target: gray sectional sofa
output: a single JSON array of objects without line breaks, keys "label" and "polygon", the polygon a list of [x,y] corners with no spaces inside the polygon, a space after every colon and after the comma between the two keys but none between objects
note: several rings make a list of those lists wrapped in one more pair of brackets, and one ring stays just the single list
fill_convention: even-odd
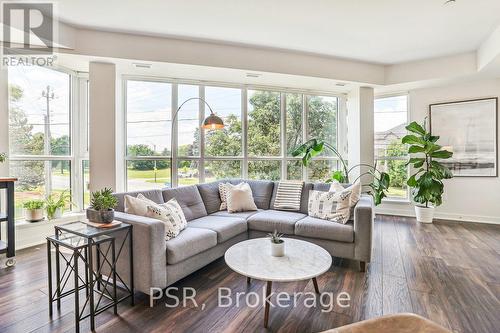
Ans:
[{"label": "gray sectional sofa", "polygon": [[[224,255],[225,251],[231,246],[249,238],[264,237],[275,230],[289,237],[303,239],[325,248],[332,256],[358,260],[363,270],[366,262],[370,262],[372,249],[373,211],[373,202],[371,196],[363,195],[351,214],[351,221],[344,225],[307,216],[309,189],[328,191],[329,184],[314,183],[304,183],[300,212],[281,211],[273,209],[278,182],[267,181],[245,180],[250,185],[258,211],[234,213],[219,210],[221,202],[219,194],[218,185],[221,181],[179,188],[114,194],[119,202],[114,219],[133,224],[134,282],[136,290],[149,294],[151,286],[163,289]],[[159,220],[124,213],[124,194],[135,196],[139,193],[158,203],[163,203],[175,197],[181,206],[188,221],[188,226],[175,238],[165,242],[164,235],[164,224]],[[125,254],[118,262],[118,270],[122,277],[126,277],[128,248],[124,248]],[[237,184],[244,180],[231,179],[222,181]]]}]

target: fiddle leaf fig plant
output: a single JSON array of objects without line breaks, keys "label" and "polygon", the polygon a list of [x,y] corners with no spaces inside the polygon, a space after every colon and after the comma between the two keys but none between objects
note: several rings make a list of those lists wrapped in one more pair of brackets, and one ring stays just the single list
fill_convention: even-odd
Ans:
[{"label": "fiddle leaf fig plant", "polygon": [[336,180],[340,183],[350,183],[350,179],[349,174],[355,169],[365,167],[369,169],[369,170],[360,174],[352,183],[354,183],[365,175],[370,175],[374,178],[370,184],[366,184],[371,190],[367,192],[373,196],[375,205],[379,205],[384,197],[386,197],[390,182],[390,175],[377,169],[376,165],[365,164],[365,163],[355,165],[349,168],[346,162],[334,146],[324,141],[314,138],[295,148],[292,152],[292,156],[296,157],[301,155],[302,159],[303,165],[307,167],[314,157],[321,153],[326,148],[333,152],[338,158],[341,164],[341,170],[336,170],[332,171],[330,178],[324,181],[328,183]]},{"label": "fiddle leaf fig plant", "polygon": [[429,207],[429,203],[435,206],[441,205],[444,191],[444,185],[442,180],[454,177],[451,172],[446,166],[439,162],[439,160],[451,158],[454,154],[436,143],[440,137],[431,135],[426,129],[426,122],[424,121],[423,126],[414,121],[405,127],[411,133],[402,138],[402,144],[409,144],[408,151],[410,158],[407,164],[412,165],[416,172],[412,174],[407,181],[407,185],[412,188],[412,196],[414,201]]}]

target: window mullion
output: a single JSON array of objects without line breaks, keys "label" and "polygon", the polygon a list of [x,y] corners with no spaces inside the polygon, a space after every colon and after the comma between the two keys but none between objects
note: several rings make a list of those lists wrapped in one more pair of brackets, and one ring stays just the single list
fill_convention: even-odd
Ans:
[{"label": "window mullion", "polygon": [[243,158],[243,162],[241,168],[241,173],[243,178],[246,179],[248,178],[248,140],[247,136],[248,130],[248,89],[243,87],[241,96],[242,124],[242,140]]},{"label": "window mullion", "polygon": [[171,135],[171,168],[172,172],[171,187],[177,187],[178,185],[177,157],[178,145],[178,122],[176,118],[174,122],[174,117],[178,107],[178,85],[173,83],[172,88],[172,93],[171,122],[171,128],[173,129]]},{"label": "window mullion", "polygon": [[280,108],[281,124],[280,129],[281,151],[281,179],[287,179],[287,164],[286,159],[287,155],[286,138],[286,93],[280,93]]}]

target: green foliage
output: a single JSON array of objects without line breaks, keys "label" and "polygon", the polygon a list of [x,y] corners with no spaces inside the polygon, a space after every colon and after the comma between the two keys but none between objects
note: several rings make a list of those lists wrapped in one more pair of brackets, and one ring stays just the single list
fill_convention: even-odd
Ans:
[{"label": "green foliage", "polygon": [[[158,169],[163,169],[169,167],[169,161],[165,160],[132,160],[128,162],[129,167],[135,170],[154,170],[155,166]],[[138,144],[136,145],[130,145],[127,147],[129,155],[138,157],[145,156],[161,156],[161,155],[152,150],[148,145],[142,144]],[[169,153],[167,151],[163,153]]]},{"label": "green foliage", "polygon": [[374,166],[363,164],[356,165],[348,169],[347,164],[337,150],[333,146],[326,142],[314,138],[295,148],[292,153],[293,157],[302,156],[303,166],[308,166],[311,162],[313,158],[322,152],[324,148],[326,148],[333,152],[339,159],[344,170],[336,170],[332,172],[330,179],[325,181],[330,182],[336,180],[343,183],[349,183],[349,173],[355,168],[367,167],[371,170],[363,174],[357,178],[369,173],[373,177],[373,181],[368,185],[371,189],[370,193],[373,197],[376,205],[380,204],[383,198],[387,196],[387,191],[389,187],[390,179],[389,174],[377,170]]},{"label": "green foliage", "polygon": [[[405,161],[401,160],[387,160],[383,162],[387,165],[387,172],[390,177],[390,181],[392,186],[402,188],[405,184],[408,176],[407,169],[407,165]],[[391,157],[398,157],[406,155],[407,147],[398,140],[393,140],[389,145],[386,150],[386,156]]]},{"label": "green foliage", "polygon": [[7,157],[7,154],[5,153],[0,153],[0,163],[6,162],[5,161]]},{"label": "green foliage", "polygon": [[453,153],[443,149],[440,145],[436,144],[440,136],[433,136],[425,130],[426,124],[421,125],[413,121],[405,128],[412,133],[402,138],[402,144],[409,144],[408,153],[417,155],[411,157],[407,163],[412,165],[417,171],[407,180],[407,185],[412,188],[412,192],[413,200],[428,207],[429,203],[438,206],[442,204],[442,196],[444,189],[443,179],[449,179],[453,177],[451,171],[445,166],[434,159],[447,159],[452,157]]},{"label": "green foliage", "polygon": [[93,209],[99,211],[105,211],[113,209],[117,206],[118,200],[112,195],[113,191],[109,188],[104,188],[103,190],[97,191],[91,193],[90,206]]},{"label": "green foliage", "polygon": [[49,220],[53,219],[57,210],[58,209],[59,209],[63,210],[67,205],[71,203],[71,195],[68,190],[64,190],[57,196],[56,194],[52,194],[46,199],[45,203],[45,207],[47,212],[47,216]]},{"label": "green foliage", "polygon": [[33,210],[40,209],[44,208],[45,204],[46,203],[42,200],[38,200],[34,199],[36,200],[30,200],[23,203],[23,208],[29,210]]},{"label": "green foliage", "polygon": [[283,243],[282,236],[283,238],[283,234],[277,232],[275,229],[273,233],[268,233],[268,236],[272,243],[278,244]]}]

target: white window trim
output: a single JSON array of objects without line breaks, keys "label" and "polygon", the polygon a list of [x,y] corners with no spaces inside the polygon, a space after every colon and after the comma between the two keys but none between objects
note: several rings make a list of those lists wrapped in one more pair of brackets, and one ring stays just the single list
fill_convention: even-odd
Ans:
[{"label": "white window trim", "polygon": [[[286,93],[302,94],[303,100],[303,143],[307,138],[308,129],[307,110],[307,96],[314,96],[337,97],[337,144],[342,143],[342,150],[346,155],[347,137],[340,139],[341,133],[347,133],[347,129],[339,129],[339,126],[347,126],[345,121],[339,121],[339,117],[346,114],[346,95],[325,91],[295,89],[271,86],[265,86],[191,80],[130,75],[122,75],[123,85],[122,101],[124,116],[122,129],[124,134],[123,146],[125,170],[123,180],[123,188],[127,189],[127,162],[133,160],[163,160],[170,161],[173,175],[177,175],[177,164],[179,160],[189,160],[198,161],[199,175],[199,182],[204,183],[204,161],[235,160],[241,161],[241,175],[242,179],[248,179],[248,161],[280,161],[281,165],[280,174],[280,179],[287,179],[287,161],[301,160],[297,157],[287,156],[286,151],[286,103]],[[178,106],[178,86],[182,84],[199,86],[199,96],[204,99],[206,87],[234,88],[241,90],[242,149],[242,156],[204,156],[204,131],[200,130],[200,156],[179,156],[177,152],[178,148],[178,116],[176,118],[171,139],[173,149],[170,156],[147,156],[139,157],[127,155],[127,81],[140,81],[172,84],[171,120]],[[280,125],[281,151],[280,156],[248,156],[248,140],[247,136],[248,130],[248,90],[280,92],[280,113],[281,121]],[[200,101],[199,113],[201,122],[203,121],[205,108],[204,102]],[[315,157],[315,161],[325,160],[330,161],[338,161],[338,157]],[[178,187],[178,176],[171,180],[171,187]],[[303,167],[303,179],[308,182],[308,175],[307,168]]]},{"label": "white window trim", "polygon": [[[410,121],[411,114],[410,109],[410,95],[408,91],[403,91],[401,92],[396,92],[383,94],[379,94],[374,96],[374,100],[393,97],[406,96],[407,102],[406,109],[406,113],[407,125]],[[382,202],[397,203],[411,203],[410,196],[410,189],[407,185],[406,191],[406,195],[404,198],[394,197],[387,197],[382,199]],[[375,161],[381,161],[398,160],[407,161],[409,157],[386,157],[384,158],[375,158]],[[408,165],[407,170],[407,179],[410,175],[410,168]]]},{"label": "white window trim", "polygon": [[[87,121],[88,117],[87,110],[87,103],[88,99],[86,86],[82,91],[82,82],[87,82],[88,78],[88,73],[79,73],[61,66],[55,66],[49,69],[70,75],[70,104],[69,119],[70,123],[69,134],[71,145],[71,154],[66,156],[46,155],[19,155],[13,154],[9,157],[9,161],[69,161],[71,166],[70,188],[73,204],[71,214],[74,212],[80,212],[84,209],[83,198],[83,183],[82,164],[84,160],[88,160],[88,150],[81,144],[87,142]],[[10,137],[9,139],[9,152],[10,150]],[[46,198],[50,193],[45,193]]]}]

